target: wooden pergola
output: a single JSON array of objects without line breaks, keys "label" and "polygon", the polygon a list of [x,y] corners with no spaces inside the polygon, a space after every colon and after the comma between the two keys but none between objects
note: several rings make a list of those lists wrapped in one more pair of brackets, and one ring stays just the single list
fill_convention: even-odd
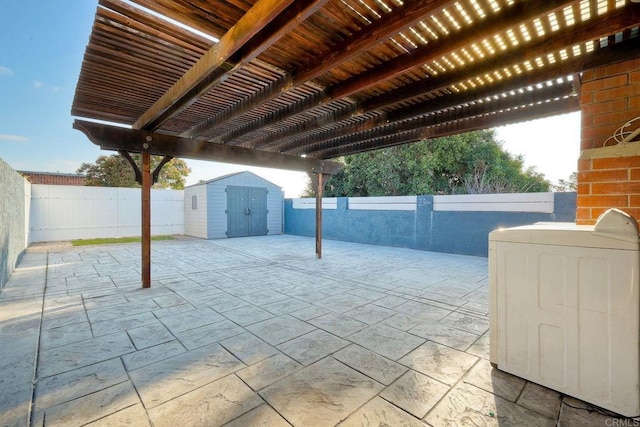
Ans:
[{"label": "wooden pergola", "polygon": [[640,5],[626,0],[535,1],[497,0],[100,0],[73,102],[72,114],[78,117],[124,124],[126,128],[79,120],[73,125],[103,149],[144,154],[142,167],[135,166],[143,188],[143,287],[150,284],[149,189],[153,178],[149,166],[149,155],[212,160],[304,171],[314,174],[317,187],[317,255],[321,256],[321,199],[324,176],[338,172],[341,164],[328,160],[354,153],[579,110],[580,72],[640,55]]}]

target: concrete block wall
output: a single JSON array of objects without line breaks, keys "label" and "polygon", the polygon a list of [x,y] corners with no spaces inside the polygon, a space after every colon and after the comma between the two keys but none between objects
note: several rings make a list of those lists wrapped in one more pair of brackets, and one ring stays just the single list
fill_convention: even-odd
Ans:
[{"label": "concrete block wall", "polygon": [[3,289],[28,244],[28,222],[30,199],[30,184],[24,177],[12,169],[7,163],[0,159],[0,291]]},{"label": "concrete block wall", "polygon": [[[634,59],[586,71],[582,75],[580,97],[582,117],[581,154],[578,164],[577,224],[593,224],[601,213],[610,208],[618,208],[624,210],[640,221],[640,142],[618,144],[610,138],[618,129],[630,120],[640,116],[640,59]],[[633,130],[640,126],[639,120],[626,130]]]},{"label": "concrete block wall", "polygon": [[[444,210],[436,205],[441,203],[443,197],[461,197],[457,196],[417,196],[413,209],[409,210],[397,202],[392,209],[388,204],[381,203],[378,209],[353,209],[348,198],[337,198],[337,204],[327,204],[328,209],[323,209],[323,237],[329,239],[458,254],[482,256],[488,256],[488,234],[497,228],[518,226],[543,221],[554,221],[571,222],[575,221],[576,193],[551,193],[551,209],[538,209],[539,202],[533,203],[532,212],[509,211],[509,205],[521,205],[519,200],[504,205],[506,211],[478,210],[486,207],[487,202],[479,202],[478,209],[464,207],[457,210]],[[315,209],[311,209],[311,202],[306,205],[295,199],[285,199],[285,234],[308,236],[315,236]]]}]

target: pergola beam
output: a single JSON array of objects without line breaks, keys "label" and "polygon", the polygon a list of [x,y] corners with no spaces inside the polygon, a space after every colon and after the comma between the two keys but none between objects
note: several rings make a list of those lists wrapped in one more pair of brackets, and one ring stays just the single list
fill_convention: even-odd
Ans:
[{"label": "pergola beam", "polygon": [[[155,130],[166,120],[181,111],[225,77],[229,70],[229,66],[224,65],[231,57],[258,35],[262,35],[260,44],[254,41],[251,51],[243,52],[243,61],[248,61],[254,58],[278,40],[285,32],[279,31],[275,34],[268,35],[260,34],[262,30],[266,27],[292,4],[295,0],[259,0],[234,26],[193,65],[188,71],[133,124],[134,129]],[[320,4],[327,0],[300,0],[306,4]]]},{"label": "pergola beam", "polygon": [[318,58],[312,63],[301,69],[296,75],[296,81],[301,82],[307,81],[317,77],[379,43],[395,35],[406,28],[411,26],[418,22],[426,15],[452,6],[456,1],[443,2],[432,0],[411,0],[405,2],[401,7],[381,19],[366,27],[344,42],[339,49],[333,49]]},{"label": "pergola beam", "polygon": [[462,113],[453,111],[447,112],[444,115],[449,117],[440,117],[438,121],[429,126],[402,133],[327,149],[318,152],[316,156],[326,158],[335,157],[415,142],[426,139],[430,139],[515,123],[520,121],[531,120],[572,112],[579,111],[580,109],[577,97],[570,97],[510,110],[472,117],[465,117]]},{"label": "pergola beam", "polygon": [[246,100],[203,121],[182,135],[190,137],[207,133],[222,123],[240,115],[272,100],[283,92],[300,86],[308,82],[335,67],[358,55],[372,46],[377,44],[419,21],[424,16],[437,10],[443,9],[456,2],[452,1],[447,3],[431,0],[411,0],[406,2],[396,10],[358,32],[344,42],[339,49],[332,49],[305,66],[293,76],[287,75],[269,89],[261,92]]},{"label": "pergola beam", "polygon": [[[334,123],[353,117],[355,110],[360,114],[375,111],[410,98],[435,93],[457,83],[507,67],[515,62],[513,52],[506,51],[491,58],[490,62],[479,63],[447,74],[429,84],[422,81],[398,89],[332,115],[330,122]],[[532,84],[540,83],[545,80],[567,75],[610,62],[617,57],[628,58],[632,55],[640,55],[640,49],[635,39],[630,41],[596,50],[592,53],[572,57],[564,61],[542,73],[537,68],[534,72],[527,72],[509,79],[505,79],[493,86],[488,86],[484,94],[488,96],[492,90],[495,94]],[[583,43],[588,40],[598,39],[606,30],[604,24],[588,22],[574,26],[571,31],[559,31],[552,38],[535,43],[531,47],[517,57],[519,63],[533,60],[539,56],[554,53],[562,46]],[[387,116],[383,113],[376,117],[357,123],[334,129],[312,141],[308,141],[302,144],[316,143],[334,138],[358,128],[371,128],[394,121],[402,120],[432,111],[434,107],[434,101],[425,101],[416,105],[395,111]],[[273,149],[282,152],[289,152],[300,146],[298,138],[291,140],[285,138],[295,135],[304,138],[301,133],[319,129],[327,123],[327,117],[319,116],[303,125],[299,125],[266,135],[248,144],[252,147]],[[637,7],[633,12],[616,11],[607,20],[615,20],[616,24],[625,27],[635,26],[640,19],[640,11]],[[459,103],[468,102],[464,92]],[[450,98],[454,103],[457,95],[451,94]]]},{"label": "pergola beam", "polygon": [[437,59],[450,52],[454,52],[495,34],[499,29],[512,27],[524,22],[530,21],[544,13],[550,13],[566,4],[566,0],[549,0],[547,1],[537,1],[519,2],[510,7],[508,11],[499,15],[492,15],[474,25],[473,31],[468,31],[465,36],[455,38],[447,37],[434,40],[406,54],[390,60],[370,71],[365,72],[334,86],[327,90],[327,94],[330,99],[340,98],[351,95],[367,89],[375,85],[379,82],[392,79],[426,63]]},{"label": "pergola beam", "polygon": [[[357,93],[379,83],[396,77],[431,60],[436,59],[453,50],[468,46],[476,41],[494,34],[501,28],[514,26],[524,21],[532,20],[544,13],[553,11],[566,4],[567,0],[549,0],[543,1],[517,3],[510,7],[509,11],[505,14],[491,16],[480,22],[474,27],[474,31],[452,40],[448,37],[433,41],[404,55],[399,56],[373,69],[324,90],[312,100],[303,100],[288,108],[280,114],[274,114],[267,119],[251,122],[224,135],[216,138],[214,142],[229,143],[238,138],[260,128],[271,125],[321,105],[325,105],[336,99],[343,98]],[[370,44],[375,42],[370,40]]]},{"label": "pergola beam", "polygon": [[[351,128],[348,136],[341,136],[333,138],[326,138],[319,142],[298,148],[292,151],[308,151],[312,152],[320,146],[324,148],[332,148],[377,138],[381,138],[425,127],[431,127],[441,122],[450,108],[463,104],[469,105],[456,110],[457,114],[470,117],[529,104],[544,102],[550,99],[568,97],[574,92],[573,81],[567,81],[561,84],[557,84],[529,91],[518,87],[517,92],[494,99],[485,99],[492,93],[488,90],[483,90],[467,93],[462,97],[443,97],[442,101],[433,100],[430,104],[432,110],[420,115],[419,107],[411,119],[391,119],[392,115],[384,115],[377,120],[379,127],[372,126],[368,129],[364,129],[359,132]],[[385,120],[386,116],[391,120]]]},{"label": "pergola beam", "polygon": [[[437,83],[429,84],[422,82],[410,84],[364,103],[363,108],[368,109],[375,109],[388,106],[435,91],[464,80],[488,73],[516,64],[520,65],[527,61],[533,61],[539,57],[545,57],[549,54],[557,54],[558,50],[592,41],[597,41],[608,34],[609,28],[604,22],[617,28],[626,28],[637,26],[640,21],[640,8],[633,8],[617,9],[608,15],[605,21],[588,21],[576,24],[569,28],[557,31],[550,36],[536,41],[528,45],[526,49],[521,49],[514,52],[510,51],[505,51],[490,58],[490,60],[475,64],[470,64],[460,70],[449,73],[446,78],[437,79]],[[594,55],[581,55],[593,57],[592,61],[599,61]],[[637,39],[631,42],[637,44]]]},{"label": "pergola beam", "polygon": [[238,147],[233,147],[169,135],[145,131],[112,126],[79,120],[75,120],[73,128],[81,131],[95,144],[106,150],[134,152],[200,160],[204,160],[297,171],[312,173],[335,174],[342,168],[342,164],[336,162]]},{"label": "pergola beam", "polygon": [[[304,131],[298,127],[293,135],[300,135],[295,138],[286,139],[270,135],[271,142],[267,144],[256,145],[256,147],[269,147],[275,151],[293,154],[308,154],[313,152],[317,147],[330,140],[360,133],[382,126],[388,126],[395,123],[468,103],[488,97],[496,95],[500,96],[508,92],[535,85],[544,84],[561,76],[566,77],[570,75],[574,77],[573,85],[580,84],[576,79],[581,71],[605,64],[631,58],[640,57],[640,45],[634,40],[597,50],[588,55],[572,58],[544,72],[530,73],[523,74],[508,80],[502,80],[494,84],[457,94],[452,93],[447,95],[425,101],[387,113],[381,111],[378,116],[355,123],[349,123],[340,127],[312,133],[314,129],[320,129],[322,121],[316,119],[306,125]],[[352,117],[352,113],[348,112],[343,114],[342,120]],[[339,117],[333,117],[338,121]]]}]

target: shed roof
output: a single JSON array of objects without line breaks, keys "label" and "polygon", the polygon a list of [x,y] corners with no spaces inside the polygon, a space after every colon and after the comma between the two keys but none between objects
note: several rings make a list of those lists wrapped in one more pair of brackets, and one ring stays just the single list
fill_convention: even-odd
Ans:
[{"label": "shed roof", "polygon": [[[136,129],[168,136],[157,152],[171,146],[176,154],[190,142],[199,143],[183,157],[198,157],[199,150],[222,146],[235,148],[237,153],[275,153],[311,159],[331,159],[342,155],[579,110],[579,78],[583,70],[639,56],[638,29],[640,5],[624,0],[552,0],[536,1],[502,0],[130,0],[100,0],[73,102],[72,115],[127,124]],[[184,29],[176,21],[220,40],[216,41]]]},{"label": "shed roof", "polygon": [[224,180],[231,177],[238,175],[244,174],[248,174],[252,175],[262,181],[264,181],[276,187],[281,188],[281,187],[274,183],[250,171],[241,171],[227,174],[207,180],[187,187],[192,187],[198,185],[204,185]]}]

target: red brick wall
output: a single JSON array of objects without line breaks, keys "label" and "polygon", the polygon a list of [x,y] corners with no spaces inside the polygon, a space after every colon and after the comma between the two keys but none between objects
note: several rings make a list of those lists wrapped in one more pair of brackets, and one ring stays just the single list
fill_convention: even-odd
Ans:
[{"label": "red brick wall", "polygon": [[[640,220],[640,155],[619,157],[583,158],[579,160],[577,219],[578,224],[593,224],[600,214],[612,207],[620,208]],[[620,154],[611,150],[599,149],[605,151],[598,153],[591,151],[583,154],[589,154],[606,155],[608,151],[614,156]]]},{"label": "red brick wall", "polygon": [[81,175],[69,174],[56,174],[38,173],[20,172],[33,184],[60,185],[85,186],[85,177]]},{"label": "red brick wall", "polygon": [[[611,141],[603,148],[604,143],[621,126],[629,120],[640,116],[640,58],[583,72],[580,97],[582,117],[581,150],[583,150],[578,165],[577,224],[593,224],[599,215],[609,208],[615,207],[624,210],[640,221],[640,143],[615,146],[615,141]],[[636,123],[631,129],[635,129],[640,123]]]},{"label": "red brick wall", "polygon": [[602,147],[605,141],[622,125],[630,119],[640,116],[640,58],[616,64],[585,71],[582,75],[582,80],[580,98],[582,118],[581,150]]}]

